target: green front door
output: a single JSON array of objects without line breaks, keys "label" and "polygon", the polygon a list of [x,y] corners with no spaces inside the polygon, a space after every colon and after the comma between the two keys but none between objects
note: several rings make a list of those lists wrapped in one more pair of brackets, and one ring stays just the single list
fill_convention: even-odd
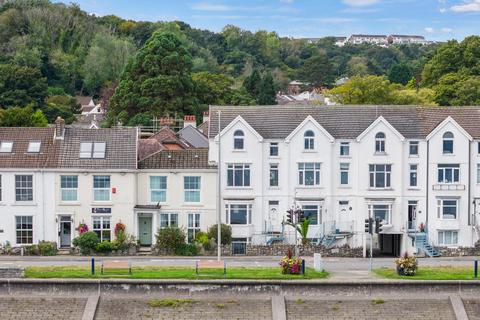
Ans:
[{"label": "green front door", "polygon": [[152,243],[152,217],[139,217],[139,236],[140,244],[146,246],[150,246]]}]

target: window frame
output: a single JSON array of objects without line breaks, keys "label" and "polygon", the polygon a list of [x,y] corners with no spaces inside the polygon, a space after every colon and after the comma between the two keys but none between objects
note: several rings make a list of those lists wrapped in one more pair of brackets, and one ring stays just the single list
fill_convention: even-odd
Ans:
[{"label": "window frame", "polygon": [[[4,140],[6,141],[0,141],[0,154],[5,154],[14,152],[13,151],[13,146],[14,142],[9,140]],[[5,145],[7,145],[10,147],[5,148]]]},{"label": "window frame", "polygon": [[[227,187],[232,188],[247,188],[251,187],[251,164],[243,163],[228,163],[227,166]],[[241,183],[237,181],[240,176],[237,176],[237,172],[241,172],[241,179]]]},{"label": "window frame", "polygon": [[[340,163],[340,185],[342,186],[346,186],[350,185],[350,173],[349,175],[350,169],[350,163]],[[346,176],[346,183],[344,183],[344,180],[343,180]]]},{"label": "window frame", "polygon": [[[279,157],[279,143],[277,142],[271,142],[269,145],[269,156],[272,157]],[[275,152],[271,152],[274,150],[275,150]]]},{"label": "window frame", "polygon": [[269,187],[279,187],[279,164],[277,163],[270,163],[269,166]]},{"label": "window frame", "polygon": [[[166,203],[167,201],[168,178],[167,176],[155,176],[151,175],[150,177],[149,175],[149,185],[150,203]],[[153,178],[159,178],[159,188],[152,188],[153,182]],[[162,200],[162,196],[158,201],[154,199],[154,193],[155,193],[158,192],[158,195],[164,195],[163,197],[163,201],[159,201]],[[164,185],[164,188],[161,187]]]},{"label": "window frame", "polygon": [[[252,203],[238,202],[227,202],[229,203],[225,203],[225,205],[226,223],[230,225],[251,225],[252,223],[252,211],[253,205]],[[234,206],[235,206],[237,211],[241,210],[245,210],[245,222],[247,223],[232,223],[232,211]],[[240,219],[234,219],[236,221]],[[242,219],[243,221],[243,216]]]},{"label": "window frame", "polygon": [[[15,240],[17,245],[28,245],[33,244],[34,234],[34,221],[33,216],[25,215],[16,215],[15,218]],[[29,239],[31,240],[26,242],[20,241],[20,242],[17,240],[25,238]],[[30,224],[30,228],[23,228],[24,225],[27,225]],[[23,222],[23,218],[26,218],[30,220],[30,221]],[[24,237],[23,232],[24,232],[28,233]],[[22,226],[19,230],[18,225]],[[20,217],[20,221],[19,223],[19,219]],[[20,231],[20,235],[19,237],[19,233]]]},{"label": "window frame", "polygon": [[[60,198],[61,202],[77,202],[78,200],[78,175],[60,175]],[[75,199],[69,200],[65,200],[64,195],[64,191],[69,192],[74,192],[75,196]],[[63,187],[63,178],[67,179],[70,178],[75,178],[73,179],[77,181],[65,181],[66,184],[71,183],[73,186],[76,182],[76,187]]]},{"label": "window frame", "polygon": [[[409,141],[409,156],[415,156],[413,157],[419,156],[419,141],[415,140],[416,141]],[[416,150],[413,152],[411,151]]]},{"label": "window frame", "polygon": [[[441,199],[437,199],[437,218],[440,220],[450,220],[448,221],[456,220],[458,219],[459,209],[459,199],[457,198],[439,198]],[[445,210],[446,206],[448,208],[455,208],[455,213],[453,218],[447,217],[450,216],[445,214]],[[445,201],[451,202],[455,202],[455,206],[450,205],[452,204],[446,205],[445,206]]]},{"label": "window frame", "polygon": [[[437,233],[437,245],[442,246],[458,246],[458,230],[438,230]],[[452,241],[452,243],[446,243],[445,239],[446,240],[447,239],[446,234],[447,233],[451,233],[450,238]],[[454,238],[457,241],[453,242]]]},{"label": "window frame", "polygon": [[480,163],[477,163],[477,173],[476,184],[480,184]]},{"label": "window frame", "polygon": [[377,132],[375,136],[375,153],[378,154],[382,154],[386,153],[386,136],[384,132]]},{"label": "window frame", "polygon": [[[308,187],[317,187],[321,186],[322,179],[321,175],[321,171],[322,163],[318,162],[299,162],[297,165],[297,182],[299,186]],[[306,178],[306,173],[308,172],[312,172],[313,180],[313,184],[306,184],[307,179]],[[311,168],[307,168],[307,165],[313,167]]]},{"label": "window frame", "polygon": [[[112,239],[112,225],[111,216],[101,215],[94,215],[96,216],[92,216],[92,231],[96,233],[100,241],[100,242],[105,241],[111,241]],[[96,222],[97,224],[99,220],[100,222],[100,228],[96,228]],[[105,228],[105,222],[108,221],[108,228]],[[104,237],[104,233],[108,233],[108,238]]]},{"label": "window frame", "polygon": [[302,203],[301,202],[300,207],[303,212],[305,218],[309,218],[310,216],[309,214],[304,211],[316,211],[315,215],[314,213],[315,219],[310,219],[310,225],[317,226],[321,225],[323,222],[322,211],[323,213],[323,204],[316,202],[318,203]]},{"label": "window frame", "polygon": [[[454,154],[454,134],[450,131],[446,131],[442,136],[442,153],[445,155],[450,155]],[[450,151],[446,149],[451,149]]]},{"label": "window frame", "polygon": [[409,187],[416,188],[418,188],[418,164],[409,164]]},{"label": "window frame", "polygon": [[[243,130],[238,129],[234,131],[233,138],[233,149],[237,151],[244,151],[245,149],[245,135]],[[237,145],[238,142],[241,145]]]},{"label": "window frame", "polygon": [[[15,180],[15,202],[24,203],[33,202],[35,198],[34,197],[34,179],[33,174],[16,174],[14,178]],[[26,191],[31,190],[30,195],[27,191],[26,196],[32,196],[27,198],[29,199],[22,199],[22,193],[18,193],[19,190],[23,190]],[[18,180],[16,179],[21,177],[28,177],[30,178],[30,182],[26,181],[16,181]],[[31,183],[31,186],[18,186],[17,184],[18,182],[23,183]],[[24,197],[25,195],[26,194],[23,194]],[[19,197],[20,194],[20,199]]]},{"label": "window frame", "polygon": [[350,155],[350,142],[340,142],[339,151],[339,156],[344,157],[349,157]]},{"label": "window frame", "polygon": [[306,151],[310,151],[315,150],[315,133],[311,130],[306,130],[304,134],[304,150]]},{"label": "window frame", "polygon": [[201,231],[201,214],[197,212],[191,212],[187,214],[187,242],[192,244],[195,240],[196,236],[197,233]]},{"label": "window frame", "polygon": [[84,142],[80,142],[79,154],[79,158],[82,159],[105,159],[106,157],[106,142],[102,141],[82,141]]},{"label": "window frame", "polygon": [[[110,202],[112,201],[111,186],[111,176],[109,175],[93,175],[93,181],[92,179],[93,185],[93,202]],[[108,187],[96,188],[95,185],[95,178],[105,178],[108,177]],[[108,190],[108,199],[97,199],[97,196],[96,191],[105,191]]]},{"label": "window frame", "polygon": [[[442,184],[459,184],[460,182],[460,164],[437,164],[437,183]],[[451,181],[446,180],[447,176],[448,170],[450,170],[450,174],[449,178],[451,178]]]},{"label": "window frame", "polygon": [[[375,210],[383,210],[387,211],[385,213],[386,219],[381,220],[385,220],[387,225],[391,225],[392,224],[392,220],[393,204],[391,203],[371,203],[369,204],[368,205],[368,211],[369,217],[373,218],[374,220],[377,218],[376,215]],[[385,208],[377,208],[381,206]]]},{"label": "window frame", "polygon": [[162,229],[168,227],[178,227],[179,225],[179,213],[173,212],[161,212],[159,218],[159,228]]},{"label": "window frame", "polygon": [[[35,141],[29,141],[29,143],[27,149],[27,153],[32,154],[36,154],[40,153],[41,147],[41,141],[37,140],[33,140]],[[39,147],[32,150],[32,148],[33,146],[37,146]]]},{"label": "window frame", "polygon": [[[183,182],[184,190],[184,202],[189,203],[197,203],[201,202],[201,176],[184,176]],[[194,184],[198,184],[198,188],[187,188],[187,179],[189,180],[194,179],[192,180],[197,180],[196,182],[190,181],[188,182],[188,186],[190,187],[194,185]],[[194,196],[193,199],[189,197]]]},{"label": "window frame", "polygon": [[[392,184],[391,179],[392,169],[392,165],[390,164],[369,164],[369,187],[372,189],[390,189]],[[378,174],[383,174],[383,186],[377,186],[378,179],[377,175],[380,175]],[[380,170],[380,166],[384,166],[384,170]],[[372,170],[373,167],[373,172]],[[372,184],[373,181],[373,186]]]}]

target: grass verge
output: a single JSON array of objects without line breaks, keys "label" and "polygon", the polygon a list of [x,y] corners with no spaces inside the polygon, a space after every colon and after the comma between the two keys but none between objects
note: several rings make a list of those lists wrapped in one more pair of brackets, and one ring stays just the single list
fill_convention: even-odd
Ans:
[{"label": "grass verge", "polygon": [[[91,274],[90,269],[85,267],[65,266],[61,267],[26,267],[25,274],[25,278],[92,278],[96,279],[101,278],[115,278],[138,279],[223,279],[224,277],[221,271],[215,270],[202,270],[201,276],[196,276],[194,268],[182,267],[136,267],[132,268],[132,275],[129,275],[125,272],[114,271],[114,274],[110,272],[103,275],[100,272],[100,268],[96,269],[95,275]],[[227,269],[227,279],[274,279],[285,280],[320,279],[328,277],[328,272],[318,272],[311,268],[306,268],[306,275],[282,275],[280,268],[247,268],[233,267]]]},{"label": "grass verge", "polygon": [[415,276],[401,276],[397,274],[395,269],[391,268],[384,268],[374,269],[373,272],[377,275],[383,278],[392,279],[419,280],[474,280],[473,267],[450,267],[443,266],[439,267],[419,267],[419,268]]}]

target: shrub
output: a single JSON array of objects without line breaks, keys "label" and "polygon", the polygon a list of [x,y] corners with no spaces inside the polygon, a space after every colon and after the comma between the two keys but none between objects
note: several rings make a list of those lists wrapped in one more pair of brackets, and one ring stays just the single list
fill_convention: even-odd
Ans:
[{"label": "shrub", "polygon": [[280,264],[282,270],[282,274],[301,274],[302,270],[301,269],[302,262],[301,258],[297,257],[294,257],[292,251],[288,250],[286,254],[281,260],[279,264]]},{"label": "shrub", "polygon": [[108,241],[102,241],[96,245],[95,250],[100,253],[109,253],[113,250],[115,249],[115,245],[112,242]]},{"label": "shrub", "polygon": [[124,223],[118,222],[115,226],[114,233],[116,238],[119,242],[123,242],[125,239],[125,233],[126,227]]},{"label": "shrub", "polygon": [[418,262],[416,257],[408,255],[406,252],[403,256],[395,260],[395,261],[397,268],[397,273],[400,275],[409,276],[413,276],[416,274],[418,267]]},{"label": "shrub", "polygon": [[[228,245],[231,243],[232,239],[232,231],[231,226],[225,224],[221,224],[221,244],[224,245]],[[208,237],[212,239],[217,239],[217,226],[216,224],[211,226],[208,230]]]},{"label": "shrub", "polygon": [[197,233],[195,238],[195,242],[201,244],[205,250],[209,251],[211,248],[210,241],[209,237],[207,233],[202,231]]},{"label": "shrub", "polygon": [[167,227],[159,229],[156,235],[156,248],[167,251],[165,253],[173,254],[177,252],[177,248],[181,247],[181,246],[185,245],[186,236],[185,231],[177,227]]},{"label": "shrub", "polygon": [[88,255],[89,254],[95,250],[98,243],[99,243],[99,239],[96,233],[92,231],[88,231],[88,232],[83,233],[77,237],[73,240],[73,245],[80,248],[80,253],[84,255]]},{"label": "shrub", "polygon": [[38,245],[38,247],[40,255],[45,256],[52,256],[56,255],[58,251],[57,246],[55,242],[44,241],[40,241]]},{"label": "shrub", "polygon": [[194,244],[184,244],[186,243],[183,244],[176,247],[175,252],[176,255],[185,256],[194,256],[198,255],[199,251],[197,246]]},{"label": "shrub", "polygon": [[39,255],[40,253],[38,246],[39,245],[32,244],[34,245],[29,245],[24,247],[26,256],[27,255]]}]

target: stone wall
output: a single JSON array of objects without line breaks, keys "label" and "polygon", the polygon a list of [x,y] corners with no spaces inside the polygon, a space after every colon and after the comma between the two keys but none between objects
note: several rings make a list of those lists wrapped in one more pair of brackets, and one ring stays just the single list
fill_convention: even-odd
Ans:
[{"label": "stone wall", "polygon": [[0,267],[0,278],[20,278],[24,277],[24,270],[23,268],[7,267]]},{"label": "stone wall", "polygon": [[476,247],[454,247],[450,248],[446,247],[438,247],[434,248],[436,249],[440,252],[443,257],[451,257],[472,256],[476,256],[480,258],[480,242],[477,242],[475,246]]},{"label": "stone wall", "polygon": [[[327,248],[321,245],[300,245],[299,248],[300,256],[313,256],[314,253],[319,253],[326,257],[363,257],[363,248],[352,248],[347,245],[341,247],[331,248]],[[246,244],[246,256],[284,256],[290,249],[293,253],[296,246],[292,245],[283,244],[265,245],[256,245]],[[233,256],[231,244],[226,246],[222,246],[222,256]],[[216,249],[214,253],[216,254]]]}]

